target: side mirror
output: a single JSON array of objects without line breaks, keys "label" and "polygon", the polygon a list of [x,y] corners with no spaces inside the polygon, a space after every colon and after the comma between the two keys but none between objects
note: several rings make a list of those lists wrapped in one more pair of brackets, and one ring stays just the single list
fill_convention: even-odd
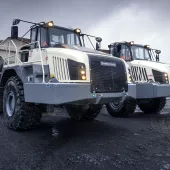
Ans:
[{"label": "side mirror", "polygon": [[159,61],[159,54],[156,54],[156,61]]},{"label": "side mirror", "polygon": [[161,50],[155,50],[155,53],[159,55],[161,52]]},{"label": "side mirror", "polygon": [[96,50],[99,50],[100,48],[100,46],[98,42],[96,42]]},{"label": "side mirror", "polygon": [[102,38],[98,37],[95,38],[96,42],[96,50],[99,50],[101,48],[101,44]]},{"label": "side mirror", "polygon": [[18,27],[16,26],[12,26],[11,29],[11,38],[13,39],[17,39],[18,37]]},{"label": "side mirror", "polygon": [[14,19],[13,21],[13,25],[18,25],[20,23],[20,19]]},{"label": "side mirror", "polygon": [[159,61],[159,55],[161,52],[161,50],[155,50],[156,56],[156,61]]},{"label": "side mirror", "polygon": [[96,37],[95,40],[100,43],[102,40],[102,38],[100,37]]}]

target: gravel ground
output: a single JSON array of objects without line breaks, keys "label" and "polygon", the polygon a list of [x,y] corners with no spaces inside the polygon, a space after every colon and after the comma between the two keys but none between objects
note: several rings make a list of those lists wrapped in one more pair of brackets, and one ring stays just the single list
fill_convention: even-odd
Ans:
[{"label": "gravel ground", "polygon": [[170,169],[170,112],[170,103],[169,100],[167,106],[164,110],[161,115],[144,115],[137,110],[136,114],[129,118],[113,118],[107,114],[106,110],[104,108],[99,117],[95,120],[91,122],[76,122],[71,120],[63,110],[59,110],[57,116],[44,116],[42,120],[42,124],[36,129],[26,132],[16,132],[9,130],[4,126],[2,116],[0,116],[0,169],[5,170],[66,170],[94,170],[101,169],[114,170],[118,169],[123,170],[134,170],[132,169],[141,170],[145,169],[152,170],[165,170]]}]

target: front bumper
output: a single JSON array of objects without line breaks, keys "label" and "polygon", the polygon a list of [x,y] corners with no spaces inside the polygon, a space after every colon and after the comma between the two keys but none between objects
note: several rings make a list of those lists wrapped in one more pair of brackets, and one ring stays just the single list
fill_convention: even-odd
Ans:
[{"label": "front bumper", "polygon": [[130,96],[136,99],[145,99],[150,98],[165,97],[169,97],[170,95],[170,84],[164,84],[148,83],[138,83],[136,84],[128,84],[128,96]]},{"label": "front bumper", "polygon": [[59,105],[60,104],[70,104],[68,103],[77,104],[103,104],[112,102],[115,100],[123,100],[126,95],[126,92],[114,93],[91,93],[91,88],[90,84],[78,83],[49,83],[51,84],[43,83],[25,83],[24,86],[25,101],[28,102],[34,103],[49,104]]}]

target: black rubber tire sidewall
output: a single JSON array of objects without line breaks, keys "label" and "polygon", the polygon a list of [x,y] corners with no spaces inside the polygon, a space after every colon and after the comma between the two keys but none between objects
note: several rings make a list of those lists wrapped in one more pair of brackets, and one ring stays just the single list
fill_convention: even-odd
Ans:
[{"label": "black rubber tire sidewall", "polygon": [[66,106],[65,107],[70,117],[74,120],[79,121],[88,120],[92,120],[96,118],[99,114],[102,107],[103,106],[97,105],[90,105],[88,109],[83,109],[83,106],[79,105],[81,106],[68,105]]},{"label": "black rubber tire sidewall", "polygon": [[[26,103],[24,97],[24,93],[22,81],[20,80],[18,76],[14,76],[16,77],[12,77],[8,80],[4,89],[3,102],[3,110],[4,120],[8,128],[9,128],[16,131],[19,130],[26,130],[31,129],[39,125],[41,117],[42,117],[41,111],[38,105],[36,105],[33,103]],[[14,94],[15,100],[15,107],[14,112],[12,116],[8,116],[8,115],[6,111],[6,102],[8,95],[8,94],[11,90]]]},{"label": "black rubber tire sidewall", "polygon": [[81,108],[84,106],[79,105],[81,106],[67,105],[66,104],[65,108],[69,116],[74,120],[78,121],[82,121],[83,120],[84,110]]},{"label": "black rubber tire sidewall", "polygon": [[[17,121],[15,120],[19,119],[19,114],[16,114],[21,111],[20,108],[20,103],[21,105],[19,97],[17,94],[18,94],[18,88],[16,84],[17,83],[13,81],[15,80],[9,79],[6,85],[4,90],[3,101],[3,113],[5,122],[9,127],[10,129],[10,127],[13,129],[16,126],[14,125],[16,121],[17,124]],[[14,94],[15,100],[15,109],[13,115],[11,116],[12,117],[8,116],[6,109],[6,103],[8,95],[11,90]],[[12,123],[13,125],[13,126],[12,128],[11,125]]]},{"label": "black rubber tire sidewall", "polygon": [[83,117],[85,120],[92,120],[98,117],[98,115],[99,115],[102,108],[102,105],[90,105],[88,110],[86,112]]},{"label": "black rubber tire sidewall", "polygon": [[160,97],[162,98],[158,98],[152,99],[152,103],[142,104],[138,104],[139,107],[141,111],[143,111],[144,114],[159,114],[165,106],[166,104],[166,98],[164,97]]},{"label": "black rubber tire sidewall", "polygon": [[124,101],[119,108],[119,109],[116,110],[115,108],[114,110],[110,103],[108,104],[106,104],[106,108],[109,114],[113,117],[121,117],[119,118],[124,117],[122,118],[127,117],[133,114],[136,108],[136,100],[133,98],[128,96]]}]

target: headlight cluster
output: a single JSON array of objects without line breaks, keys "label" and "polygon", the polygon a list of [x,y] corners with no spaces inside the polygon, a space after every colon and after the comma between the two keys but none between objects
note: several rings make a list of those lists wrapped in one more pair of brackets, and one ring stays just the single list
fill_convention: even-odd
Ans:
[{"label": "headlight cluster", "polygon": [[168,75],[167,73],[164,73],[164,78],[166,83],[169,84]]},{"label": "headlight cluster", "polygon": [[128,82],[132,82],[132,78],[130,74],[128,74]]},{"label": "headlight cluster", "polygon": [[66,60],[68,61],[68,66],[70,78],[70,80],[86,80],[86,68],[84,63],[81,63],[70,59]]},{"label": "headlight cluster", "polygon": [[167,73],[165,72],[163,72],[152,69],[152,71],[155,82],[159,82],[161,84],[169,84],[169,78]]},{"label": "headlight cluster", "polygon": [[86,80],[86,71],[84,65],[81,65],[80,68],[81,79],[84,80]]}]

